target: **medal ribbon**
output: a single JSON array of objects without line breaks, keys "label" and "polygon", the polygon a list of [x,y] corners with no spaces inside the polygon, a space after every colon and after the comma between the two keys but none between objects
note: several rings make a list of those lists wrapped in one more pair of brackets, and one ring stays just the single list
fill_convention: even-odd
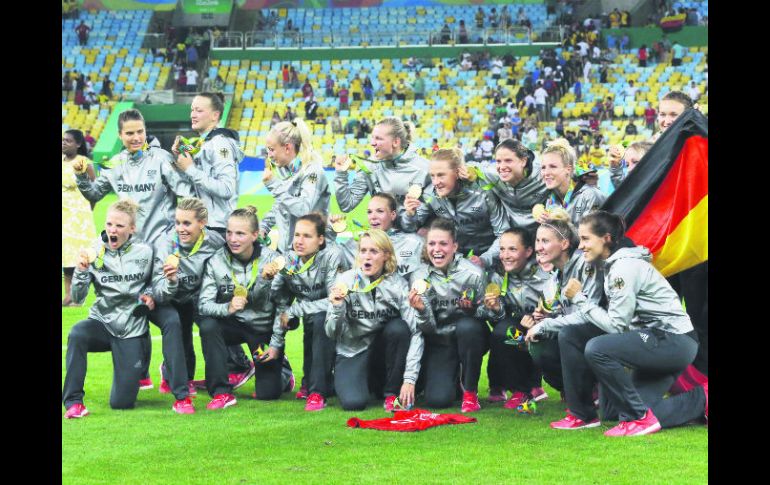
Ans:
[{"label": "medal ribbon", "polygon": [[298,255],[295,261],[284,270],[286,274],[290,276],[303,273],[308,270],[313,263],[317,253],[315,253],[299,270],[295,269],[299,266],[301,259]]},{"label": "medal ribbon", "polygon": [[105,246],[102,245],[102,246],[98,255],[97,258],[94,263],[94,267],[98,269],[102,267],[104,263],[103,258],[106,250]]},{"label": "medal ribbon", "polygon": [[[252,264],[251,277],[246,287],[247,290],[250,290],[256,281],[258,276],[258,266],[259,258],[256,258]],[[231,274],[233,280],[236,286],[241,286],[235,275],[233,266],[232,265],[232,256],[228,255],[228,259],[230,264]]]},{"label": "medal ribbon", "polygon": [[565,209],[567,208],[571,200],[576,183],[574,181],[571,181],[567,192],[565,195],[563,204],[558,201],[556,195],[552,193],[549,198],[546,204],[546,209],[549,209],[553,207],[561,207]]},{"label": "medal ribbon", "polygon": [[380,276],[379,278],[362,289],[360,289],[360,284],[364,279],[358,274],[353,288],[353,289],[349,290],[352,292],[363,293],[371,292],[375,287],[379,285],[384,278],[385,275]]},{"label": "medal ribbon", "polygon": [[172,253],[180,258],[188,258],[192,256],[199,250],[203,243],[205,234],[205,230],[201,230],[201,233],[198,238],[196,242],[187,256],[182,256],[180,253],[180,249],[181,245],[179,241],[179,237],[178,233],[174,235],[172,242]]}]

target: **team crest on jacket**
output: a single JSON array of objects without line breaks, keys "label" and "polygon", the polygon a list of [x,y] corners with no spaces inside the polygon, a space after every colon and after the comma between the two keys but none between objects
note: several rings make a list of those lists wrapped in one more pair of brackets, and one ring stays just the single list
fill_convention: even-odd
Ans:
[{"label": "team crest on jacket", "polygon": [[318,178],[316,174],[314,173],[313,173],[308,176],[308,181],[311,183],[316,183]]},{"label": "team crest on jacket", "polygon": [[149,260],[147,259],[138,259],[134,261],[134,263],[138,268],[142,268],[146,266],[149,262]]},{"label": "team crest on jacket", "polygon": [[591,277],[594,275],[595,269],[594,267],[590,265],[586,265],[584,272],[587,277]]},{"label": "team crest on jacket", "polygon": [[227,158],[229,153],[228,149],[226,148],[222,148],[219,152],[220,156],[224,157],[222,158]]},{"label": "team crest on jacket", "polygon": [[623,279],[619,277],[618,277],[613,280],[612,284],[612,288],[619,290],[623,289],[625,284]]}]

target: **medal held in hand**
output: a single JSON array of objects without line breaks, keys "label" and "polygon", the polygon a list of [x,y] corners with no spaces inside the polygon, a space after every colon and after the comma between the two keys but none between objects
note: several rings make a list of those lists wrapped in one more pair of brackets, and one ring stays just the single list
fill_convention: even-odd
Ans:
[{"label": "medal held in hand", "polygon": [[233,293],[234,297],[247,297],[248,293],[248,292],[247,288],[243,286],[238,285],[234,287],[234,291]]},{"label": "medal held in hand", "polygon": [[180,153],[185,153],[191,156],[195,156],[200,151],[203,141],[201,138],[190,138],[190,139],[180,136],[180,144],[178,145],[178,149]]},{"label": "medal held in hand", "polygon": [[412,287],[416,292],[419,295],[423,295],[427,290],[429,286],[429,284],[426,280],[422,279],[415,281],[415,282]]},{"label": "medal held in hand", "polygon": [[165,264],[171,266],[175,268],[178,268],[179,264],[180,261],[178,256],[174,254],[169,254],[165,261]]},{"label": "medal held in hand", "polygon": [[338,289],[345,297],[349,292],[349,289],[347,285],[343,282],[339,282],[334,285],[334,288]]},{"label": "medal held in hand", "polygon": [[347,224],[345,219],[344,218],[341,220],[339,220],[335,222],[331,226],[335,233],[339,234],[340,233],[344,232],[347,228]]},{"label": "medal held in hand", "polygon": [[422,193],[422,187],[419,185],[414,184],[410,186],[405,196],[416,199],[418,200]]},{"label": "medal held in hand", "polygon": [[274,265],[275,268],[278,272],[284,269],[286,265],[286,261],[284,257],[282,256],[277,256],[270,264]]},{"label": "medal held in hand", "polygon": [[500,286],[495,283],[489,283],[485,289],[485,293],[492,296],[493,297],[499,297],[501,294],[501,290]]}]

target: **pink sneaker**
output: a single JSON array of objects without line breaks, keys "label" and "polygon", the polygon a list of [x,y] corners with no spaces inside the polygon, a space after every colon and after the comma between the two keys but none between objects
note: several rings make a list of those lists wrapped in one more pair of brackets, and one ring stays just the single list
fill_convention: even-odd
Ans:
[{"label": "pink sneaker", "polygon": [[510,399],[504,404],[504,408],[509,409],[516,409],[520,405],[524,403],[528,398],[526,394],[520,391],[515,391],[512,395]]},{"label": "pink sneaker", "polygon": [[461,408],[461,412],[465,413],[477,411],[481,409],[480,405],[478,401],[478,397],[477,392],[469,391],[465,391],[463,394],[463,398]]},{"label": "pink sneaker", "polygon": [[621,422],[615,427],[605,432],[605,436],[640,436],[655,433],[661,429],[660,423],[653,413],[651,409],[648,409],[642,419],[625,422]]},{"label": "pink sneaker", "polygon": [[385,411],[388,412],[393,412],[394,410],[394,401],[396,400],[397,396],[393,395],[386,397],[383,406]]},{"label": "pink sneaker", "polygon": [[295,377],[294,377],[293,373],[292,373],[284,391],[285,392],[291,392],[294,390],[296,383]]},{"label": "pink sneaker", "polygon": [[574,416],[568,410],[566,417],[558,421],[550,423],[550,427],[554,429],[565,430],[572,430],[592,428],[600,426],[600,422],[598,418],[596,418],[588,422],[586,422]]},{"label": "pink sneaker", "polygon": [[171,389],[167,379],[165,377],[163,370],[163,364],[161,363],[159,367],[161,382],[159,386],[159,393],[165,394],[170,393],[171,393]]},{"label": "pink sneaker", "polygon": [[211,410],[222,409],[236,404],[237,401],[234,395],[230,394],[218,394],[207,404],[207,409]]},{"label": "pink sneaker", "polygon": [[188,396],[187,398],[180,400],[176,400],[172,407],[173,411],[180,414],[194,414],[195,410],[191,400]]},{"label": "pink sneaker", "polygon": [[541,387],[535,387],[531,389],[531,391],[532,399],[537,402],[544,400],[548,398],[548,395],[545,390]]},{"label": "pink sneaker", "polygon": [[64,417],[67,419],[80,418],[87,416],[89,412],[84,405],[80,403],[76,403],[71,406],[67,409]]},{"label": "pink sneaker", "polygon": [[152,381],[149,377],[145,379],[140,379],[139,384],[139,390],[148,390],[153,388],[154,386]]},{"label": "pink sneaker", "polygon": [[311,393],[307,399],[305,407],[305,411],[319,411],[325,408],[326,405],[324,397],[317,393]]},{"label": "pink sneaker", "polygon": [[302,385],[297,393],[296,392],[295,398],[298,399],[302,399],[306,400],[309,396],[309,393],[307,387],[303,386]]},{"label": "pink sneaker", "polygon": [[488,397],[487,401],[491,403],[502,402],[506,401],[508,399],[507,395],[507,391],[503,388],[490,388]]},{"label": "pink sneaker", "polygon": [[251,361],[249,361],[250,367],[248,371],[241,373],[233,373],[228,375],[229,383],[233,386],[233,390],[237,389],[242,386],[254,375],[255,371],[255,364]]},{"label": "pink sneaker", "polygon": [[189,381],[188,384],[188,396],[192,398],[196,397],[197,395],[197,389],[194,383],[194,381]]}]

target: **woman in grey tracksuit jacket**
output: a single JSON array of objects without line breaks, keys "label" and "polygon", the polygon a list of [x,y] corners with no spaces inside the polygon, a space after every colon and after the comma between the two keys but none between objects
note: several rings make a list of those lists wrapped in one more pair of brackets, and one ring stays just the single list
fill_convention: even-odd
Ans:
[{"label": "woman in grey tracksuit jacket", "polygon": [[85,173],[76,175],[78,188],[86,199],[92,202],[97,202],[110,192],[114,192],[120,198],[128,198],[134,200],[139,206],[136,223],[137,229],[134,238],[151,245],[159,238],[173,229],[174,213],[177,196],[191,196],[191,185],[183,179],[182,174],[174,167],[172,155],[161,148],[156,138],[146,138],[144,119],[138,110],[133,109],[121,113],[118,120],[120,136],[126,148],[110,160],[109,164],[111,168],[105,167],[93,183]]},{"label": "woman in grey tracksuit jacket", "polygon": [[427,283],[427,288],[413,307],[425,312],[428,318],[420,327],[425,340],[423,363],[426,404],[431,407],[448,408],[456,397],[458,371],[462,369],[461,382],[464,391],[462,407],[463,413],[479,410],[477,392],[483,357],[487,350],[489,330],[483,322],[476,317],[485,287],[486,279],[483,269],[475,265],[456,252],[454,225],[449,219],[437,218],[430,224],[426,238],[425,264],[411,275],[411,285]]},{"label": "woman in grey tracksuit jacket", "polygon": [[295,248],[286,254],[287,266],[275,274],[271,285],[272,297],[277,307],[277,316],[288,329],[296,328],[302,321],[303,329],[303,377],[301,391],[324,405],[332,390],[332,371],[335,352],[334,343],[325,333],[324,326],[328,304],[328,292],[342,268],[342,258],[338,248],[333,245],[325,246],[325,221],[320,214],[314,213],[298,218],[295,230]]},{"label": "woman in grey tracksuit jacket", "polygon": [[[233,398],[225,364],[227,356],[226,345],[246,343],[255,359],[256,399],[277,399],[282,391],[281,367],[283,354],[285,331],[275,317],[275,307],[270,298],[271,281],[263,276],[265,269],[280,254],[260,245],[257,237],[259,228],[255,207],[249,206],[233,212],[228,221],[227,244],[216,252],[206,263],[199,297],[198,310],[201,317],[198,322],[206,364],[206,383],[209,394],[217,401],[222,396]],[[233,310],[235,288],[246,289],[246,303],[242,309]],[[251,256],[243,261],[241,254],[248,254],[247,245],[251,245]],[[264,346],[270,347],[262,353]]]},{"label": "woman in grey tracksuit jacket", "polygon": [[[63,392],[63,402],[68,411],[76,404],[83,406],[87,353],[111,351],[114,369],[110,406],[114,409],[124,409],[133,408],[137,397],[148,328],[147,312],[136,311],[153,307],[151,285],[153,250],[149,245],[133,240],[137,207],[133,201],[125,200],[113,204],[108,210],[105,229],[102,233],[99,243],[81,255],[81,261],[74,271],[72,289],[72,300],[80,305],[86,298],[89,287],[93,282],[96,299],[89,312],[88,318],[76,324],[69,332],[66,356],[66,374]],[[75,415],[66,417],[81,417],[89,413],[84,408]]]},{"label": "woman in grey tracksuit jacket", "polygon": [[[297,118],[290,122],[282,122],[275,125],[266,137],[266,144],[269,158],[264,175],[265,185],[275,200],[270,211],[262,218],[261,229],[263,236],[269,234],[271,230],[278,231],[270,239],[280,253],[284,254],[291,250],[295,224],[298,218],[312,212],[318,212],[325,216],[329,213],[330,191],[319,155],[313,151],[310,131],[302,119]],[[277,237],[277,241],[271,240]]]},{"label": "woman in grey tracksuit jacket", "polygon": [[[414,310],[409,304],[407,297],[409,290],[407,281],[396,273],[396,263],[392,245],[383,231],[374,229],[362,234],[359,243],[360,249],[357,267],[338,275],[330,293],[325,324],[325,332],[336,344],[334,387],[342,408],[346,410],[364,409],[369,401],[369,388],[386,395],[385,408],[390,411],[399,392],[402,398],[409,394],[412,401],[403,403],[408,406],[414,399],[414,386],[418,377],[423,349],[423,338],[417,324],[425,322],[426,316]],[[380,259],[378,272],[376,262],[372,262],[375,257]],[[411,387],[411,393],[404,390]]]},{"label": "woman in grey tracksuit jacket", "polygon": [[390,193],[395,197],[399,215],[403,210],[404,198],[410,187],[416,185],[423,189],[430,183],[428,161],[417,153],[417,148],[412,142],[415,127],[409,122],[404,122],[396,117],[387,117],[375,124],[371,137],[375,153],[375,163],[365,161],[353,160],[357,165],[353,181],[351,183],[348,176],[349,164],[346,157],[338,157],[335,163],[336,174],[334,180],[337,203],[343,212],[350,212],[362,201],[367,194],[374,194],[382,192]]},{"label": "woman in grey tracksuit jacket", "polygon": [[[211,256],[223,246],[225,240],[218,232],[204,229],[208,219],[208,212],[202,201],[196,198],[181,199],[176,210],[176,229],[156,242],[154,262],[153,291],[156,307],[153,313],[153,319],[163,329],[164,341],[164,362],[161,366],[161,374],[167,377],[171,390],[179,400],[187,395],[189,382],[194,379],[196,363],[192,333],[193,321],[197,316],[198,294],[200,290],[205,264]],[[181,336],[174,339],[165,338],[169,331]],[[188,237],[189,242],[180,241],[180,230]],[[170,257],[176,261],[169,264]]]},{"label": "woman in grey tracksuit jacket", "polygon": [[626,436],[652,433],[663,427],[678,426],[707,415],[707,387],[697,387],[686,393],[667,399],[662,397],[676,378],[695,358],[698,347],[697,335],[675,292],[667,281],[651,264],[651,253],[647,248],[624,243],[622,218],[604,211],[600,211],[586,217],[581,224],[581,245],[586,259],[605,266],[604,290],[609,302],[606,309],[589,300],[576,283],[566,293],[591,332],[576,328],[560,336],[565,373],[566,396],[571,414],[587,423],[598,418],[591,404],[588,375],[593,373],[602,385],[603,392],[610,404],[617,412],[621,425],[606,432],[610,436]]}]

